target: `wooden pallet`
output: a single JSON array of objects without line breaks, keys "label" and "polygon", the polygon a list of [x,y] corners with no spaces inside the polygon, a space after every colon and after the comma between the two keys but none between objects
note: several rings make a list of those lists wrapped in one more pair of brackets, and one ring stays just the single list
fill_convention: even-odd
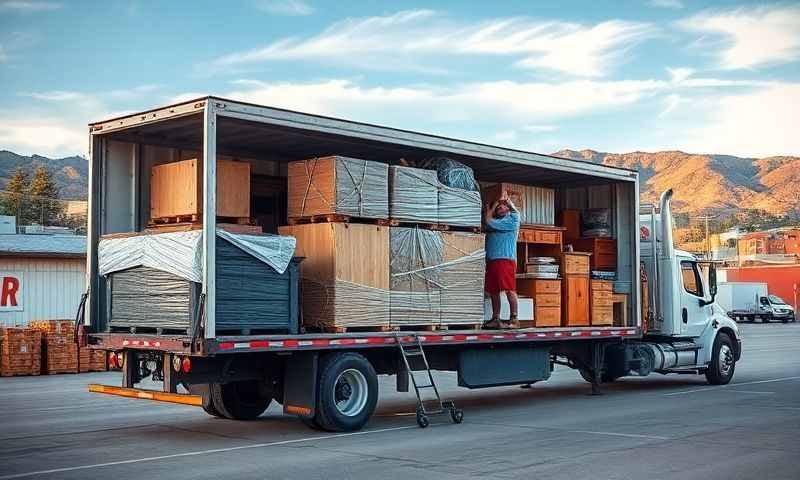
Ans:
[{"label": "wooden pallet", "polygon": [[444,324],[440,327],[444,327],[441,329],[452,331],[458,331],[465,330],[463,331],[474,330],[478,330],[482,328],[482,323],[466,323],[462,324],[458,323],[447,323],[449,324]]},{"label": "wooden pallet", "polygon": [[387,225],[396,227],[415,228],[437,231],[468,232],[466,233],[481,233],[481,227],[477,226],[475,227],[457,226],[445,224],[433,223],[425,223],[407,222],[391,219],[387,221]]},{"label": "wooden pallet", "polygon": [[[178,232],[198,230],[203,228],[203,222],[182,222],[180,223],[169,223],[148,225],[144,233],[159,233]],[[259,234],[263,233],[262,227],[257,225],[242,224],[236,223],[217,223],[216,228],[232,233],[245,234]],[[104,238],[111,237],[111,235],[102,237]]]},{"label": "wooden pallet", "polygon": [[[158,217],[150,218],[147,224],[147,228],[153,228],[160,225],[183,224],[189,223],[190,224],[198,223],[202,224],[202,215],[198,214],[191,214],[185,215],[163,217]],[[251,217],[231,217],[217,216],[217,223],[223,223],[241,225],[255,225],[255,220]]]},{"label": "wooden pallet", "polygon": [[342,326],[324,326],[320,328],[310,327],[306,327],[306,330],[310,331],[319,330],[325,333],[335,333],[339,334],[343,333],[366,332],[389,332],[393,331],[393,327],[386,325],[382,325],[378,326],[352,326],[348,327]]},{"label": "wooden pallet", "polygon": [[29,375],[39,375],[41,371],[41,333],[29,328],[7,327],[0,327],[0,377],[5,377]]},{"label": "wooden pallet", "polygon": [[289,218],[286,222],[290,225],[298,225],[314,223],[358,223],[362,224],[389,225],[389,219],[383,219],[356,217],[340,214],[328,214],[324,215],[318,215],[306,217],[301,217]]}]

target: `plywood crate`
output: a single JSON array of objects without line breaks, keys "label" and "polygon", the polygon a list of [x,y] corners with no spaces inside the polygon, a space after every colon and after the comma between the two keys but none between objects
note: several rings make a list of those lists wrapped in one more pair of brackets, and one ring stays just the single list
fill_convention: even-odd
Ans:
[{"label": "plywood crate", "polygon": [[378,328],[389,328],[389,227],[376,225],[348,223],[313,223],[279,227],[279,234],[294,236],[297,240],[295,255],[304,258],[300,265],[302,313],[303,324],[306,328],[329,330],[363,327]]},{"label": "plywood crate", "polygon": [[428,223],[435,224],[439,222],[438,213],[438,194],[440,185],[436,171],[402,166],[390,166],[389,171],[389,210],[390,218],[399,222]]},{"label": "plywood crate", "polygon": [[78,346],[74,340],[74,322],[70,320],[44,320],[30,322],[29,327],[41,332],[42,358],[42,373],[47,374],[70,373],[78,373]]},{"label": "plywood crate", "polygon": [[288,199],[287,210],[288,218],[293,219],[337,215],[364,218],[387,219],[389,214],[388,195],[388,165],[383,163],[340,156],[330,156],[291,162],[288,165]]},{"label": "plywood crate", "polygon": [[0,327],[0,376],[5,377],[23,375],[39,375],[41,371],[41,332],[32,329],[19,327]]},{"label": "plywood crate", "polygon": [[[150,181],[150,216],[152,220],[185,217],[190,220],[196,220],[203,213],[203,164],[201,159],[191,159],[153,166]],[[216,208],[218,217],[226,217],[245,218],[250,217],[250,163],[225,160],[217,160],[216,171]]]},{"label": "plywood crate", "polygon": [[440,274],[440,278],[443,289],[441,296],[441,316],[440,323],[444,325],[482,323],[483,319],[485,264],[485,234],[458,232],[440,232],[443,242],[443,266]]},{"label": "plywood crate", "polygon": [[438,223],[444,225],[463,227],[480,227],[482,220],[482,213],[481,194],[477,191],[472,191],[455,188],[444,185],[440,185],[438,196]]}]

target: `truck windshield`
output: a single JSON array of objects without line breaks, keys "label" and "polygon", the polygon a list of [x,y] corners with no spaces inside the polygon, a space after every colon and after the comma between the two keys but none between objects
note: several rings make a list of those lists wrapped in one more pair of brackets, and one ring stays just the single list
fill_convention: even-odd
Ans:
[{"label": "truck windshield", "polygon": [[781,298],[774,295],[769,295],[769,299],[772,304],[786,304],[786,302],[782,299]]}]

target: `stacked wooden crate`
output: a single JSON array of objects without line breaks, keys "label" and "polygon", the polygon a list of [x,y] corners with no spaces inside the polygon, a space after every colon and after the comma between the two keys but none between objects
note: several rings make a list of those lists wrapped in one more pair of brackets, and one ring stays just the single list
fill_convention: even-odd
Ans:
[{"label": "stacked wooden crate", "polygon": [[108,370],[107,361],[107,352],[103,350],[91,349],[82,346],[79,351],[78,369],[80,373],[93,372],[100,372]]},{"label": "stacked wooden crate", "polygon": [[78,346],[74,341],[74,322],[70,320],[45,320],[30,322],[30,328],[41,331],[42,357],[42,373],[47,374],[70,373],[78,373]]},{"label": "stacked wooden crate", "polygon": [[15,327],[0,327],[0,376],[5,377],[21,375],[39,375],[41,371],[41,332],[29,328]]}]

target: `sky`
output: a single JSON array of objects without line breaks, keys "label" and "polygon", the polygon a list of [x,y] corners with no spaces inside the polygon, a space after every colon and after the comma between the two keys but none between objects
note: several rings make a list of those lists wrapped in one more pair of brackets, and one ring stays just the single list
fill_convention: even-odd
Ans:
[{"label": "sky", "polygon": [[567,148],[618,152],[674,150],[756,157],[800,154],[800,2],[694,1],[689,0],[547,1],[346,2],[313,0],[169,1],[0,0],[0,149],[51,156],[87,155],[88,123],[209,94],[256,103],[544,153]]}]

